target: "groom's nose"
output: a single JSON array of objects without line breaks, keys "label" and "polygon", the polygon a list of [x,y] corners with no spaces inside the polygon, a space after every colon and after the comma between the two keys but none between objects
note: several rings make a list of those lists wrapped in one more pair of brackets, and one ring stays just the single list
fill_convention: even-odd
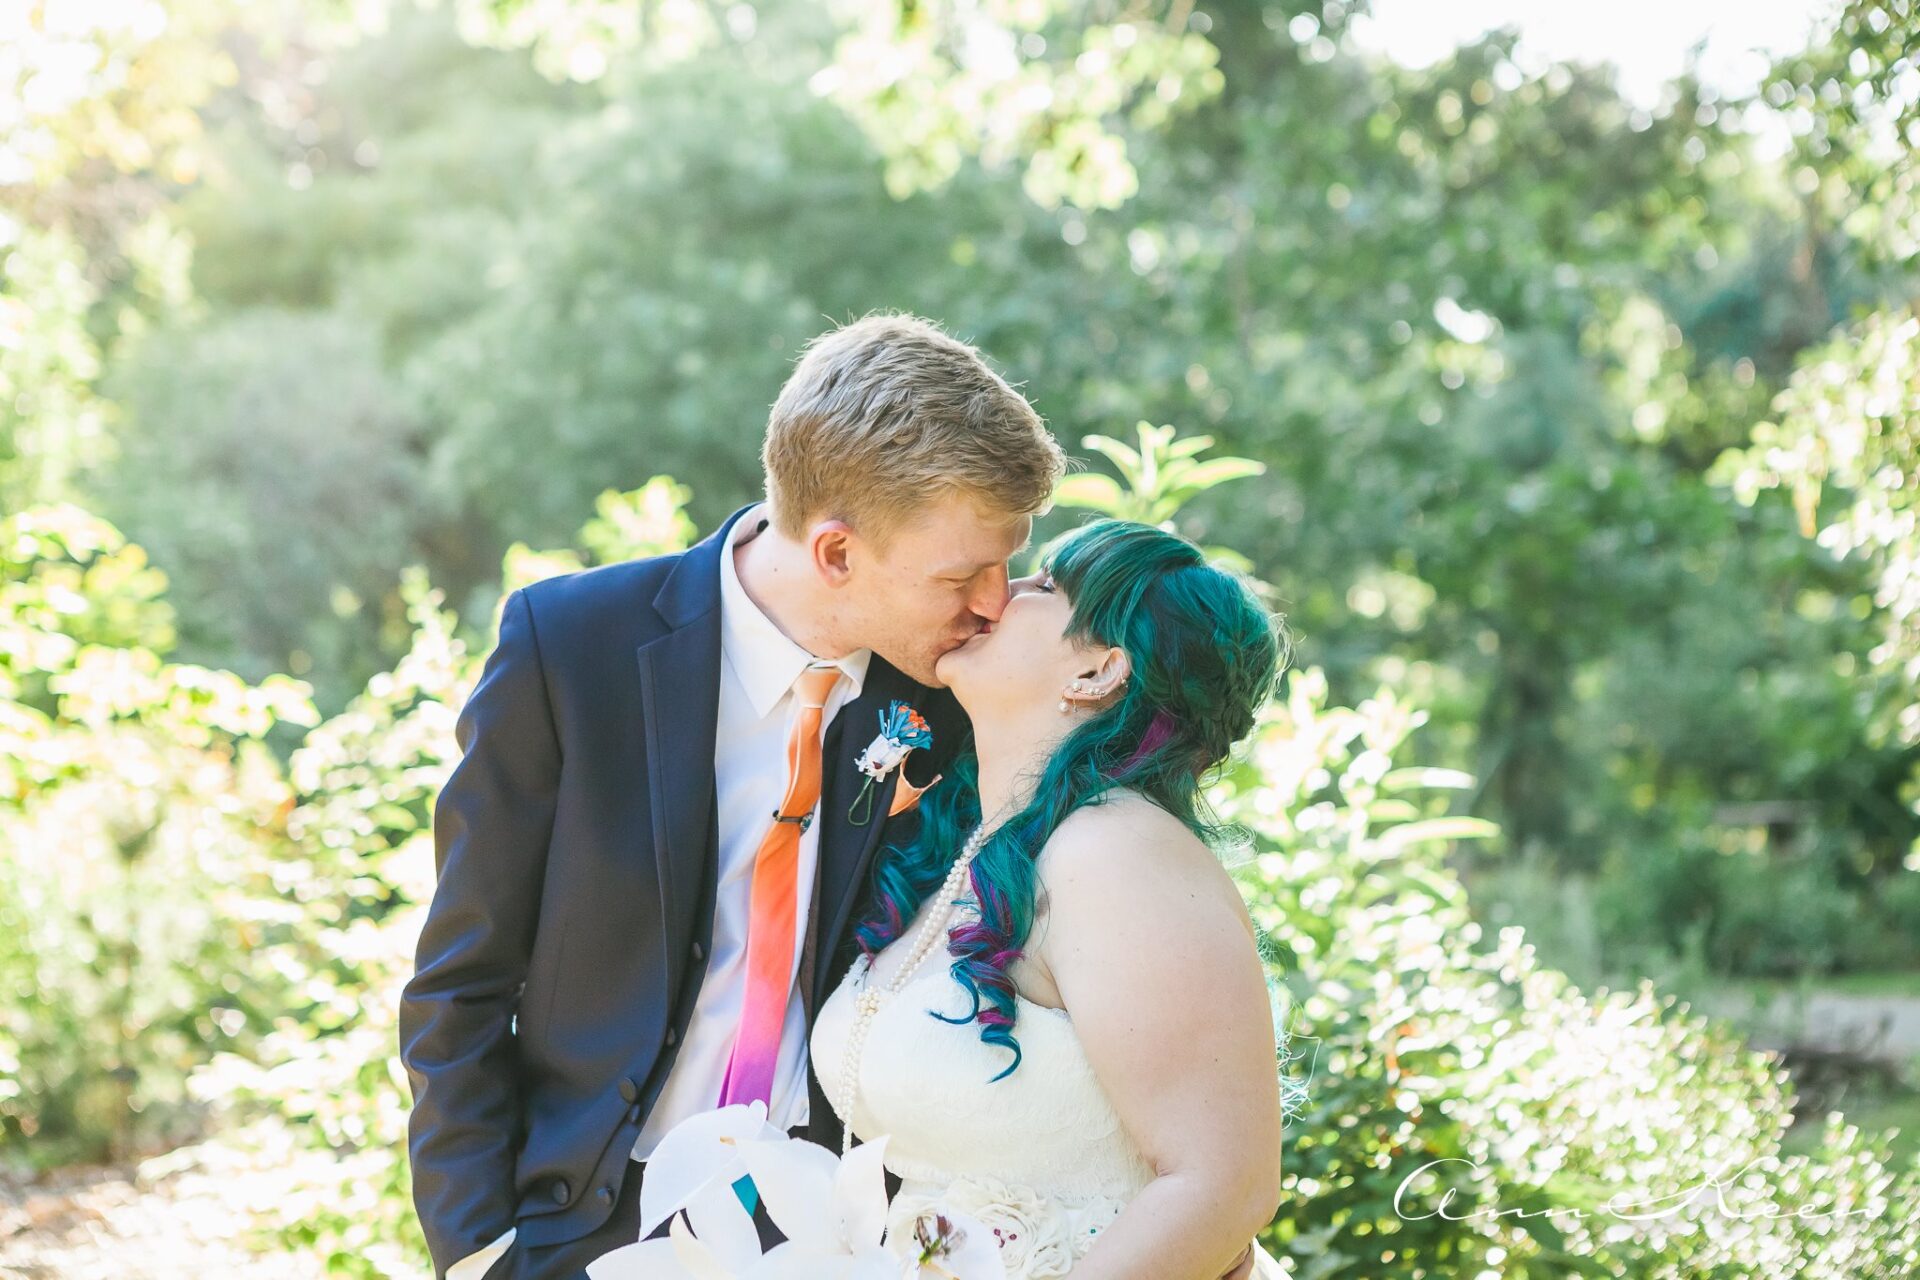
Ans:
[{"label": "groom's nose", "polygon": [[976,588],[969,603],[972,612],[989,622],[998,623],[1011,597],[1009,582],[1005,566],[1001,566],[998,570],[982,575],[980,584]]}]

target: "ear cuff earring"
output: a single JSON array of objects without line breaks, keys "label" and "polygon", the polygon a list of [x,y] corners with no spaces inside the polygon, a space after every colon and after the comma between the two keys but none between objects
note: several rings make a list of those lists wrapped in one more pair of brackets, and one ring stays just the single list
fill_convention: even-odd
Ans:
[{"label": "ear cuff earring", "polygon": [[[1076,681],[1068,687],[1068,692],[1075,694],[1084,694],[1089,690],[1084,681]],[[1058,704],[1058,710],[1062,713],[1069,713],[1071,709],[1068,700],[1063,696]]]},{"label": "ear cuff earring", "polygon": [[[1078,695],[1087,695],[1094,692],[1092,686],[1084,681],[1076,681],[1068,687],[1068,692]],[[1058,703],[1058,711],[1064,714],[1071,712],[1071,707],[1064,695]],[[1126,680],[1123,676],[1117,687],[1124,687]]]}]

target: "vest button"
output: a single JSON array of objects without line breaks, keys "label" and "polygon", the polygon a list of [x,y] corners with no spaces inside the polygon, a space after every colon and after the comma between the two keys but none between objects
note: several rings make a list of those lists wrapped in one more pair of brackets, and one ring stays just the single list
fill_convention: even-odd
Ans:
[{"label": "vest button", "polygon": [[628,1109],[626,1118],[629,1123],[635,1123],[641,1120],[642,1114],[642,1106],[636,1102]]},{"label": "vest button", "polygon": [[605,1204],[611,1204],[614,1199],[614,1189],[610,1186],[603,1186],[597,1190],[597,1197]]},{"label": "vest button", "polygon": [[670,1047],[676,1045],[679,1038],[679,1034],[676,1028],[668,1027],[665,1038],[665,1044]]},{"label": "vest button", "polygon": [[704,959],[705,955],[705,950],[701,942],[695,941],[692,946],[691,952],[693,961],[700,961]]},{"label": "vest button", "polygon": [[629,1078],[620,1080],[619,1093],[623,1100],[628,1103],[634,1102],[637,1098],[639,1090],[634,1080]]},{"label": "vest button", "polygon": [[565,1205],[570,1198],[570,1187],[564,1179],[557,1179],[554,1184],[552,1190],[552,1197],[555,1203]]}]

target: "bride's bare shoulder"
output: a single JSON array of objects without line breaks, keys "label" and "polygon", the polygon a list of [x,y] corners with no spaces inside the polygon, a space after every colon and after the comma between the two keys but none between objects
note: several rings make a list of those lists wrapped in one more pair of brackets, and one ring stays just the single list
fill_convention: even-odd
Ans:
[{"label": "bride's bare shoulder", "polygon": [[1152,904],[1170,893],[1199,897],[1244,912],[1239,891],[1211,848],[1181,820],[1137,792],[1122,790],[1108,793],[1101,802],[1076,809],[1057,828],[1040,854],[1036,871],[1056,909],[1069,897],[1098,912],[1120,905],[1119,898]]},{"label": "bride's bare shoulder", "polygon": [[1123,789],[1108,792],[1095,803],[1079,806],[1060,823],[1042,851],[1041,863],[1068,870],[1087,860],[1096,860],[1111,869],[1110,857],[1163,860],[1170,856],[1185,859],[1207,854],[1206,845],[1178,818],[1138,792]]},{"label": "bride's bare shoulder", "polygon": [[[1240,889],[1212,849],[1180,819],[1136,793],[1114,793],[1102,803],[1077,809],[1062,822],[1043,850],[1036,866],[1045,923],[1033,957],[1058,1005],[1071,1009],[1120,982],[1135,1000],[1149,981],[1191,990],[1195,984],[1211,984],[1223,974],[1255,975],[1247,990],[1259,989],[1259,961],[1254,927]],[[1134,972],[1142,964],[1153,973]]]}]

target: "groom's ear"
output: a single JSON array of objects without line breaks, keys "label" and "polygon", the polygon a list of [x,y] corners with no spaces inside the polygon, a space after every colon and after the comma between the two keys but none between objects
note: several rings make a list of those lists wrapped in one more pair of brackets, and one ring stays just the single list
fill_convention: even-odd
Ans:
[{"label": "groom's ear", "polygon": [[844,585],[851,574],[851,566],[857,537],[849,524],[839,519],[828,519],[815,524],[809,534],[808,547],[815,570],[829,586],[838,587]]}]

